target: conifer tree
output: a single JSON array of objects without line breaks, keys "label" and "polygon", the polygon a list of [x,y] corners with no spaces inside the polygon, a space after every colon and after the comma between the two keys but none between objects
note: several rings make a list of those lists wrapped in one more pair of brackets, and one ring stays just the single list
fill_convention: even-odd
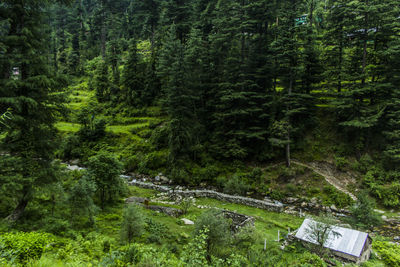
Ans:
[{"label": "conifer tree", "polygon": [[[44,6],[48,1],[34,1],[6,0],[0,7],[0,17],[8,20],[9,26],[2,39],[3,44],[6,48],[5,56],[6,62],[2,62],[2,72],[0,78],[0,105],[7,105],[13,109],[13,120],[9,120],[9,126],[6,130],[6,137],[2,140],[1,150],[11,155],[1,159],[15,162],[15,175],[13,179],[6,179],[0,174],[2,181],[3,189],[8,189],[1,194],[14,198],[17,204],[14,210],[7,218],[13,221],[18,220],[22,215],[26,207],[35,194],[36,189],[56,182],[57,178],[53,166],[53,156],[56,132],[53,126],[56,102],[52,93],[56,88],[56,82],[50,75],[45,64],[46,47],[43,42],[44,31],[42,22]],[[13,70],[18,71],[18,75],[12,74]]]},{"label": "conifer tree", "polygon": [[246,158],[251,150],[252,145],[257,146],[257,142],[263,141],[265,137],[266,131],[265,124],[262,118],[264,115],[263,105],[265,102],[265,88],[261,87],[254,80],[255,70],[250,59],[253,55],[249,54],[250,49],[249,45],[250,41],[249,37],[255,29],[251,27],[249,14],[246,8],[248,2],[236,1],[231,1],[219,0],[215,10],[215,32],[212,37],[211,41],[212,49],[211,54],[214,58],[214,63],[216,67],[216,72],[215,81],[217,90],[215,91],[216,97],[216,105],[213,122],[215,126],[216,148],[221,156],[228,158]]},{"label": "conifer tree", "polygon": [[108,75],[108,67],[105,61],[102,60],[96,68],[95,73],[93,79],[93,88],[94,88],[96,92],[96,96],[99,102],[105,102],[109,100],[110,100],[110,83]]},{"label": "conifer tree", "polygon": [[129,52],[127,61],[124,68],[122,79],[122,84],[124,88],[125,98],[128,104],[133,105],[142,105],[144,101],[145,89],[145,67],[139,55],[137,50],[137,46],[136,42],[132,41],[129,48]]},{"label": "conifer tree", "polygon": [[329,0],[327,6],[328,10],[326,16],[326,23],[325,21],[326,29],[324,35],[323,41],[325,48],[324,57],[325,55],[324,61],[326,64],[325,78],[331,83],[336,83],[336,89],[339,94],[342,90],[343,82],[346,77],[345,74],[345,48],[349,46],[347,35],[347,28],[350,22],[351,24],[349,9],[347,6],[348,1],[344,0]]},{"label": "conifer tree", "polygon": [[159,63],[158,72],[162,82],[162,89],[165,96],[164,104],[167,112],[170,118],[169,133],[169,146],[172,159],[174,162],[180,157],[188,154],[194,143],[193,138],[194,134],[193,124],[196,120],[193,108],[194,108],[193,94],[187,87],[185,63],[184,59],[185,55],[184,47],[180,40],[176,39],[176,29],[173,24],[168,33],[168,37],[162,49]]},{"label": "conifer tree", "polygon": [[348,28],[349,32],[348,36],[352,38],[352,47],[349,53],[349,61],[346,67],[346,76],[349,83],[348,90],[340,94],[337,100],[333,102],[339,115],[340,124],[345,130],[351,142],[356,143],[356,154],[359,156],[370,148],[375,137],[379,136],[379,125],[383,120],[386,98],[386,82],[381,72],[386,63],[380,55],[386,50],[389,44],[391,37],[394,36],[393,29],[393,23],[397,20],[395,11],[397,7],[389,2],[380,3],[380,1],[368,0],[349,2],[348,7],[352,10],[351,14],[352,24]]},{"label": "conifer tree", "polygon": [[[387,103],[386,114],[385,120],[387,121],[384,133],[386,140],[386,144],[384,152],[388,161],[389,168],[399,169],[400,157],[400,90],[399,92],[400,84],[400,63],[398,59],[400,58],[400,34],[398,29],[400,29],[400,22],[397,20],[389,24],[393,29],[397,29],[392,36],[392,40],[388,43],[389,47],[382,55],[385,59],[385,67],[383,71],[385,77],[386,87],[389,97],[386,99]],[[393,7],[395,18],[400,12],[400,8]]]}]

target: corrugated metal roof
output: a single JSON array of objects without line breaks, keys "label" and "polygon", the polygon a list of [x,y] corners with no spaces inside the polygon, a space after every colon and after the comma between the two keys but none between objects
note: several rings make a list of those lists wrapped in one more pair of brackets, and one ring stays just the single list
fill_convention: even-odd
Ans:
[{"label": "corrugated metal roof", "polygon": [[[334,225],[330,232],[327,240],[323,246],[327,248],[336,251],[348,254],[356,257],[360,257],[362,251],[367,238],[369,234],[351,229],[335,226]],[[295,235],[298,239],[311,243],[318,244],[318,242],[309,234],[310,230],[316,222],[310,219],[305,219]],[[335,235],[334,232],[339,233],[339,235]]]}]

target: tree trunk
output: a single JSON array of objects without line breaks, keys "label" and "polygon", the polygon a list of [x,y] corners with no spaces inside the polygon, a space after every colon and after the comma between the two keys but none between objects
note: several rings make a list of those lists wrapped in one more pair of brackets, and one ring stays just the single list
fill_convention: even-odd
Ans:
[{"label": "tree trunk", "polygon": [[[365,16],[365,20],[364,37],[363,49],[362,66],[362,85],[366,84],[365,83],[365,72],[367,56],[367,48],[368,30],[368,12]],[[368,0],[366,3],[367,7],[368,5]]]},{"label": "tree trunk", "polygon": [[28,192],[26,191],[23,196],[19,202],[17,206],[14,210],[10,215],[6,217],[6,220],[10,222],[14,222],[20,219],[25,209],[29,202],[28,196]]},{"label": "tree trunk", "polygon": [[339,56],[338,73],[338,83],[337,92],[340,93],[342,88],[342,74],[341,76],[342,71],[343,53],[343,45],[342,38],[340,39],[339,50]]},{"label": "tree trunk", "polygon": [[286,150],[286,166],[289,167],[291,166],[290,149],[290,130],[288,129],[287,139]]}]

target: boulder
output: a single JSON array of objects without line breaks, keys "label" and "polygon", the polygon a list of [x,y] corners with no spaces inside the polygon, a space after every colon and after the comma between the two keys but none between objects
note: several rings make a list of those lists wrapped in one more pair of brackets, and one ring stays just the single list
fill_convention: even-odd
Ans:
[{"label": "boulder", "polygon": [[188,219],[184,218],[180,219],[183,221],[185,225],[194,225],[194,222]]},{"label": "boulder", "polygon": [[297,198],[289,197],[287,198],[283,201],[289,204],[293,204],[299,201],[299,199]]},{"label": "boulder", "polygon": [[148,204],[149,200],[148,199],[140,197],[130,197],[126,199],[125,202],[126,203],[143,203],[147,202]]}]

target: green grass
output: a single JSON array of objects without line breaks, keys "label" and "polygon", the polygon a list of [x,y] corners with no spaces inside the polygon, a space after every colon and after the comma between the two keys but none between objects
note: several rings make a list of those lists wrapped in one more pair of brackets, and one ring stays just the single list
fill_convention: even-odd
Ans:
[{"label": "green grass", "polygon": [[107,131],[117,134],[132,134],[132,130],[140,129],[141,128],[145,128],[149,126],[149,123],[147,122],[145,123],[140,123],[128,125],[115,125],[107,126]]},{"label": "green grass", "polygon": [[[220,208],[255,217],[256,220],[255,225],[256,229],[260,232],[263,237],[270,241],[277,239],[277,232],[279,229],[282,234],[287,234],[289,228],[292,230],[297,229],[302,223],[303,219],[301,218],[283,213],[272,212],[256,208],[238,204],[223,202],[218,200],[206,198],[200,198],[196,200],[196,205]],[[133,196],[150,198],[155,195],[158,191],[136,187],[130,189]],[[187,214],[182,216],[191,220],[195,220],[205,209],[200,209],[196,207],[192,207]]]},{"label": "green grass", "polygon": [[[138,129],[145,128],[149,126],[149,123],[137,123],[139,124],[125,125],[117,125],[107,126],[105,131],[110,132],[116,134],[125,134],[133,136],[132,131]],[[64,122],[57,122],[55,125],[58,130],[62,132],[67,132],[74,133],[80,130],[80,124],[76,123]],[[141,138],[136,136],[137,138],[134,139],[141,140]]]},{"label": "green grass", "polygon": [[75,123],[63,122],[57,122],[55,125],[55,126],[59,131],[64,132],[74,133],[80,130],[80,124]]}]

